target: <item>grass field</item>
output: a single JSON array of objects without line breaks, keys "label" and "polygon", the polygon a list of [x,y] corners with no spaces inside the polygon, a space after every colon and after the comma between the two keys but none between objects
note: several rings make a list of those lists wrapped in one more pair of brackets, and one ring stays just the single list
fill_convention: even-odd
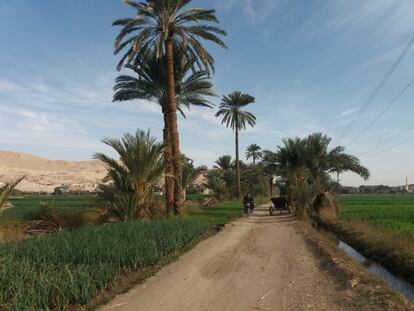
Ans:
[{"label": "grass field", "polygon": [[414,233],[414,195],[410,195],[346,195],[338,196],[338,199],[341,205],[341,218],[348,221],[353,220],[367,222],[375,225],[381,228]]},{"label": "grass field", "polygon": [[[144,222],[135,221],[97,226],[84,227],[34,239],[29,241],[8,243],[0,247],[0,310],[38,310],[55,309],[62,310],[69,305],[84,305],[100,292],[117,284],[121,276],[127,272],[136,271],[144,268],[162,265],[164,257],[181,249],[208,231],[212,226],[221,225],[242,214],[241,202],[229,202],[204,210],[192,209],[183,217],[158,221]],[[82,205],[78,202],[75,206]]]},{"label": "grass field", "polygon": [[341,205],[340,220],[325,219],[324,221],[327,228],[331,231],[335,233],[338,238],[344,241],[356,249],[368,258],[381,264],[389,270],[405,278],[414,284],[414,195],[343,195],[337,197]]},{"label": "grass field", "polygon": [[14,207],[5,211],[0,214],[0,223],[11,222],[22,222],[38,218],[41,202],[45,203],[49,206],[54,208],[61,213],[70,213],[83,212],[87,210],[91,210],[96,208],[96,202],[94,202],[93,198],[85,196],[27,196],[11,198],[10,201]]}]

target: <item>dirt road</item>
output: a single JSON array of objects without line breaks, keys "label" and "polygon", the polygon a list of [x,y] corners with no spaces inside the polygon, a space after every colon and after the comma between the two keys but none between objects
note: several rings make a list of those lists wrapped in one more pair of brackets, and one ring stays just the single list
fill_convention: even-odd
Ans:
[{"label": "dirt road", "polygon": [[239,311],[256,310],[355,310],[355,300],[358,305],[358,310],[369,309],[364,307],[363,299],[347,287],[319,267],[317,260],[296,228],[293,219],[287,215],[272,217],[267,216],[267,211],[263,207],[252,216],[236,221],[213,237],[203,241],[177,261],[164,268],[156,275],[127,293],[119,296],[99,310],[134,311],[138,310],[149,311],[235,310]]}]

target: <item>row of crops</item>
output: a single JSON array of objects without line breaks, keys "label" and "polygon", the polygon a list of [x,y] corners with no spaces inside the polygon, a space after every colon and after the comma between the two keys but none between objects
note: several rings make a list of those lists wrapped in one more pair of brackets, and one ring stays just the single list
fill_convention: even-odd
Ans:
[{"label": "row of crops", "polygon": [[384,229],[401,232],[401,231],[414,233],[414,195],[409,194],[405,195],[344,195],[337,197],[341,206],[341,218],[347,221],[360,221],[371,224]]},{"label": "row of crops", "polygon": [[[240,215],[242,210],[239,202],[226,202],[205,210],[195,208],[188,210],[186,217],[147,222],[136,221],[95,226],[86,226],[64,231],[54,235],[43,236],[26,242],[16,242],[0,245],[0,310],[63,310],[69,305],[77,309],[91,301],[91,299],[104,290],[110,289],[119,282],[123,275],[149,267],[160,266],[168,255],[181,249],[207,232],[212,225],[221,225]],[[9,221],[23,222],[34,217],[39,213],[40,201],[46,202],[61,212],[69,212],[79,216],[80,212],[87,211],[94,208],[93,201],[86,197],[26,197],[12,199],[14,207],[0,217],[0,227]]]},{"label": "row of crops", "polygon": [[0,310],[43,310],[55,308],[61,310],[68,305],[80,305],[85,304],[95,295],[102,290],[112,285],[116,284],[122,272],[157,265],[163,257],[183,247],[199,237],[208,229],[207,223],[196,216],[191,218],[177,219],[149,222],[132,222],[81,228],[51,236],[47,236],[21,243],[13,243],[5,245],[0,248]]}]

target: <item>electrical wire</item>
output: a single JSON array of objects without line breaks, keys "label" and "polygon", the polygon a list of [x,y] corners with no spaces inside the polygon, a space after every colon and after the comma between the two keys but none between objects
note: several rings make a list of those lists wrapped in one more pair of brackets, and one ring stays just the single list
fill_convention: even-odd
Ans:
[{"label": "electrical wire", "polygon": [[369,154],[392,142],[401,136],[405,133],[413,129],[414,129],[414,122],[412,123],[411,123],[405,127],[397,131],[383,140],[367,149],[363,152],[359,156],[364,156]]},{"label": "electrical wire", "polygon": [[366,126],[366,127],[349,142],[347,146],[349,146],[365,133],[387,110],[394,104],[395,104],[400,97],[414,84],[414,79],[394,98],[372,121]]},{"label": "electrical wire", "polygon": [[410,136],[405,140],[399,143],[395,144],[388,148],[383,150],[382,151],[371,156],[365,157],[367,158],[371,158],[376,157],[390,150],[395,148],[408,142],[414,139],[414,136]]},{"label": "electrical wire", "polygon": [[383,78],[374,90],[369,97],[364,103],[352,120],[350,121],[341,133],[338,139],[340,140],[348,134],[375,99],[378,94],[384,86],[391,76],[403,59],[411,47],[414,43],[414,36],[410,41],[406,47],[395,61],[391,67]]}]

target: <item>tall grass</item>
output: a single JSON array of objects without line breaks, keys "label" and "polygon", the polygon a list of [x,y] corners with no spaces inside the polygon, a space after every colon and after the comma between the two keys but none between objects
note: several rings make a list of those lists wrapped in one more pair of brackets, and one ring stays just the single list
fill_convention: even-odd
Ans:
[{"label": "tall grass", "polygon": [[100,291],[116,283],[122,271],[136,270],[141,268],[158,264],[164,256],[173,252],[183,247],[204,233],[207,229],[206,223],[196,218],[191,219],[178,219],[148,222],[140,222],[134,221],[109,225],[82,228],[36,239],[22,243],[11,243],[0,248],[0,309],[11,310],[37,310],[51,308],[57,308],[61,310],[68,304],[76,305],[85,303]]}]

